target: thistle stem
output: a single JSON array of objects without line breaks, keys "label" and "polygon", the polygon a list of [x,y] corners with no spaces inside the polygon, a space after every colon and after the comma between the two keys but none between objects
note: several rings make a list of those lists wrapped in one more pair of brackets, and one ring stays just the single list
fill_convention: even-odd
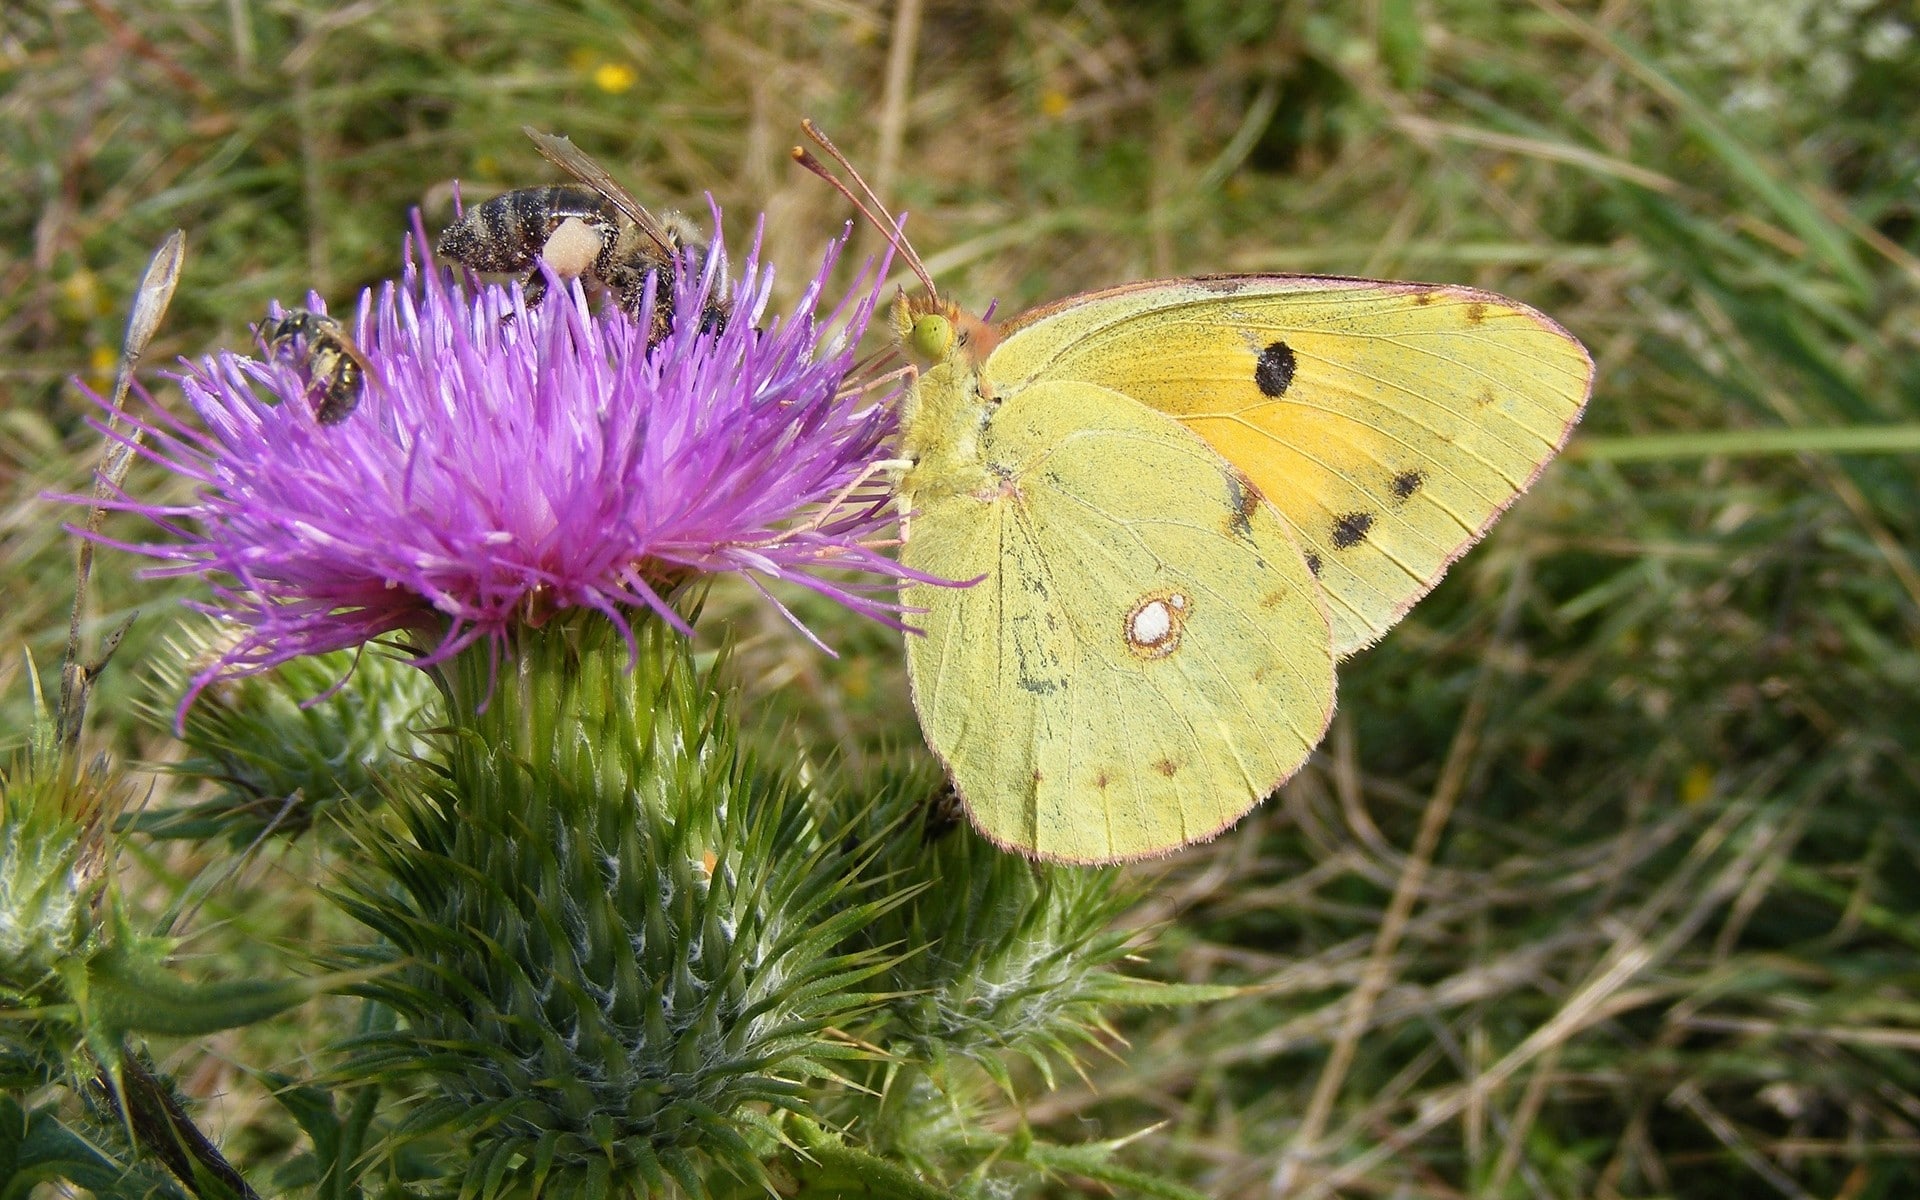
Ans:
[{"label": "thistle stem", "polygon": [[131,1130],[137,1143],[155,1155],[185,1187],[198,1196],[259,1200],[259,1196],[192,1121],[169,1087],[148,1070],[137,1056],[127,1055],[122,1060],[118,1088],[103,1070],[98,1079],[102,1087]]}]

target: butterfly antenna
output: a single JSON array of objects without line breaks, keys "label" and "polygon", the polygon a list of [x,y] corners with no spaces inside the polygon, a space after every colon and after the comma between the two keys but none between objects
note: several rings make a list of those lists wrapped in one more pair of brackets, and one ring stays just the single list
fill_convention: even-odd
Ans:
[{"label": "butterfly antenna", "polygon": [[905,261],[931,297],[937,298],[938,292],[925,265],[906,237],[899,223],[885,214],[886,208],[844,153],[808,119],[802,119],[802,127],[808,138],[817,144],[859,187],[858,195],[810,152],[802,147],[795,146],[790,153],[797,164],[820,177],[851,203],[889,242]]}]

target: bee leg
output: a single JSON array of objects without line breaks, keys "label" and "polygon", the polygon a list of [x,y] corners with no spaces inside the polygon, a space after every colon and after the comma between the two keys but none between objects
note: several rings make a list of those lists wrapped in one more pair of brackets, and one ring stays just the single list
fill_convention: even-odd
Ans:
[{"label": "bee leg", "polygon": [[646,273],[617,261],[615,244],[610,240],[603,248],[594,265],[592,276],[611,292],[616,306],[629,317],[637,317],[644,302]]},{"label": "bee leg", "polygon": [[548,282],[546,274],[536,268],[523,282],[523,291],[525,307],[529,310],[536,308],[543,300],[548,290]]},{"label": "bee leg", "polygon": [[[628,317],[637,320],[643,315],[649,273],[630,271],[620,271],[617,285],[611,285],[616,306]],[[647,344],[649,348],[658,345],[670,330],[672,318],[672,305],[670,296],[666,289],[666,281],[663,276],[656,288]]]},{"label": "bee leg", "polygon": [[[648,335],[648,344],[650,348],[663,342],[672,331],[676,308],[672,277],[665,269],[651,274],[656,280],[654,303]],[[630,307],[625,306],[630,316],[640,317],[648,275],[643,274],[632,285],[633,301]]]},{"label": "bee leg", "polygon": [[[522,282],[524,307],[529,313],[540,304],[548,290],[546,275],[536,267]],[[500,323],[504,325],[512,323],[515,313],[510,310],[500,318]]]}]

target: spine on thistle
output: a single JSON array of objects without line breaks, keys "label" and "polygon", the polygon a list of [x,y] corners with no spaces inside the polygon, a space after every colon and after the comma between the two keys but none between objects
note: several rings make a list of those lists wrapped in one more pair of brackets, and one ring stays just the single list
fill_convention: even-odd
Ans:
[{"label": "spine on thistle", "polygon": [[[857,1024],[876,1002],[870,982],[886,962],[879,951],[848,947],[854,930],[878,920],[892,902],[847,874],[838,831],[823,828],[805,791],[741,758],[723,691],[694,663],[688,641],[663,621],[646,618],[633,629],[633,656],[617,628],[594,613],[522,632],[496,677],[482,652],[444,664],[449,722],[440,735],[446,769],[426,788],[393,797],[398,836],[361,835],[373,858],[342,891],[343,901],[387,943],[372,956],[395,965],[364,991],[402,1016],[405,1029],[361,1042],[346,1070],[357,1077],[429,1084],[433,1094],[413,1123],[447,1130],[471,1190],[566,1195],[588,1186],[661,1190],[669,1179],[696,1196],[721,1176],[759,1184],[773,1115],[791,1108],[852,1049],[823,1032]],[[487,1175],[500,1163],[517,1163],[499,1180]]]}]

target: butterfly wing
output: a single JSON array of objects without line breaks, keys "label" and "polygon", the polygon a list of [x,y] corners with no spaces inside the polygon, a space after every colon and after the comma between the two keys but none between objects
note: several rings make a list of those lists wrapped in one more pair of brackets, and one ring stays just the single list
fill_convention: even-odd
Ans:
[{"label": "butterfly wing", "polygon": [[1470,288],[1309,276],[1224,276],[1138,284],[1072,298],[1026,315],[1009,326],[981,370],[984,389],[1008,395],[1042,382],[1076,380],[1111,388],[1174,418],[1245,473],[1285,520],[1326,594],[1335,652],[1341,658],[1373,642],[1405,612],[1531,483],[1565,442],[1591,391],[1592,363],[1581,344],[1545,315],[1503,297]]},{"label": "butterfly wing", "polygon": [[[910,514],[902,557],[909,567],[971,587],[910,586],[905,596],[924,635],[908,637],[913,696],[930,744],[943,759],[976,825],[993,841],[1038,857],[1073,862],[1109,862],[1162,854],[1225,829],[1293,773],[1321,737],[1333,710],[1334,678],[1326,616],[1299,547],[1236,471],[1180,424],[1106,388],[1080,383],[1041,383],[984,408],[976,457],[929,453],[901,482]],[[922,376],[924,393],[961,386],[951,366]]]}]

